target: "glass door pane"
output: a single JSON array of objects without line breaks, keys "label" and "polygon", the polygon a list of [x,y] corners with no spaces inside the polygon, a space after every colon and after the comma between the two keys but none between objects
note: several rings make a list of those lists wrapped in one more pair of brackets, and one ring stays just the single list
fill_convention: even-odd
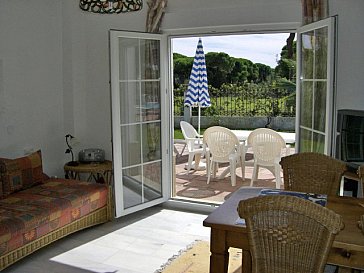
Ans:
[{"label": "glass door pane", "polygon": [[334,18],[330,18],[302,27],[298,33],[298,45],[297,49],[298,63],[298,103],[299,109],[297,117],[298,147],[298,152],[307,152],[311,151],[330,154],[332,139],[332,129],[334,102],[333,89],[333,55],[334,49],[333,36]]},{"label": "glass door pane", "polygon": [[165,137],[165,133],[160,129],[167,124],[162,114],[164,95],[162,91],[165,84],[161,76],[162,60],[160,52],[164,40],[161,35],[147,34],[139,34],[115,31],[110,31],[112,99],[113,141],[114,172],[116,212],[117,217],[160,203],[168,199],[168,185],[162,184],[167,176],[162,174],[162,166],[168,168],[166,157],[162,150],[167,151]]}]

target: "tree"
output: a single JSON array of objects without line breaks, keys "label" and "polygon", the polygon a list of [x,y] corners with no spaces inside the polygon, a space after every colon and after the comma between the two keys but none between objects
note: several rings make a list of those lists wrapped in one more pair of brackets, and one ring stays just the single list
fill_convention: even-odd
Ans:
[{"label": "tree", "polygon": [[180,84],[183,84],[188,83],[193,63],[193,57],[187,57],[181,54],[175,53],[173,53],[174,65],[174,70],[173,68],[174,76],[174,84],[177,88]]},{"label": "tree", "polygon": [[218,88],[224,83],[228,82],[228,79],[229,75],[233,69],[235,64],[234,60],[227,54],[223,53],[210,52],[205,55],[207,72],[208,79],[208,83],[212,85],[213,87]]},{"label": "tree", "polygon": [[286,78],[288,80],[292,80],[295,78],[296,70],[296,61],[294,60],[283,58],[281,58],[278,62],[278,64],[276,68],[275,67],[276,74],[282,78]]},{"label": "tree", "polygon": [[257,65],[252,63],[252,65],[248,67],[249,76],[248,77],[248,81],[251,82],[255,82],[253,83],[257,82],[257,80],[259,76],[259,69]]},{"label": "tree", "polygon": [[290,33],[290,34],[286,41],[287,56],[285,56],[289,59],[293,59],[294,58],[295,48],[296,48],[295,45],[294,41],[295,33]]},{"label": "tree", "polygon": [[240,58],[233,58],[235,63],[233,68],[229,76],[228,77],[228,82],[231,83],[243,83],[247,81],[248,75],[248,69],[245,60]]},{"label": "tree", "polygon": [[259,63],[254,64],[257,66],[258,70],[258,75],[257,82],[263,82],[270,81],[273,74],[273,69],[269,66]]},{"label": "tree", "polygon": [[[278,64],[275,69],[276,75],[289,80],[294,80],[296,75],[296,53],[295,55],[296,49],[296,42],[292,40],[292,47],[291,45],[287,47],[287,45],[284,46],[281,51],[281,58],[278,62]],[[289,35],[291,36],[286,40],[288,44],[291,39],[292,35]]]},{"label": "tree", "polygon": [[[275,69],[260,63],[254,63],[248,59],[231,57],[227,53],[210,52],[205,55],[208,81],[210,85],[216,88],[220,88],[223,83],[243,84],[247,82],[252,83],[262,83],[273,80],[273,77],[284,78],[288,80],[293,80],[295,77],[295,53],[296,43],[291,40],[295,38],[291,34],[287,41],[288,47],[286,44],[281,51],[281,57]],[[175,53],[173,54],[174,62],[174,83],[177,88],[181,84],[187,84],[189,79],[193,63],[193,57],[187,57],[181,54]]]}]

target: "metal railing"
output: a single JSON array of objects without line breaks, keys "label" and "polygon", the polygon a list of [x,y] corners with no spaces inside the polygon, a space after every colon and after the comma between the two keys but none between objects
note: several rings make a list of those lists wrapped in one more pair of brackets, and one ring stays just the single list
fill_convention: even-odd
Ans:
[{"label": "metal railing", "polygon": [[[211,107],[205,108],[201,108],[201,116],[247,116],[256,117],[263,116],[274,117],[278,116],[291,117],[295,117],[296,105],[296,99],[295,92],[284,88],[278,88],[271,85],[252,85],[239,86],[226,84],[219,89],[210,87],[209,90],[211,103]],[[174,116],[183,116],[184,110],[184,101],[183,88],[187,89],[187,86],[182,86],[177,90],[175,90],[174,99]],[[196,115],[198,110],[197,107],[192,107],[192,114]]]}]

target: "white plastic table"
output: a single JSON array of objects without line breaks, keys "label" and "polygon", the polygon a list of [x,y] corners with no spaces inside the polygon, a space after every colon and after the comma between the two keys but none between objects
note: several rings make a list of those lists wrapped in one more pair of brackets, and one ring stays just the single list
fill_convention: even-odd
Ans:
[{"label": "white plastic table", "polygon": [[[240,141],[246,141],[249,135],[252,131],[250,130],[232,130],[236,136],[237,136]],[[285,140],[286,144],[294,144],[295,142],[295,133],[279,132],[278,132],[283,138]]]}]

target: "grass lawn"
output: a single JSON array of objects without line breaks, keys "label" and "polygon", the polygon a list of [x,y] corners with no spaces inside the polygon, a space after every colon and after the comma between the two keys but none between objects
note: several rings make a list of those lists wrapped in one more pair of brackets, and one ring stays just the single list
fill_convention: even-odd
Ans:
[{"label": "grass lawn", "polygon": [[174,139],[184,139],[183,135],[180,129],[174,129]]},{"label": "grass lawn", "polygon": [[[181,129],[174,129],[174,139],[184,139],[183,135],[181,131]],[[203,134],[206,129],[201,129],[201,135],[203,135]]]}]

